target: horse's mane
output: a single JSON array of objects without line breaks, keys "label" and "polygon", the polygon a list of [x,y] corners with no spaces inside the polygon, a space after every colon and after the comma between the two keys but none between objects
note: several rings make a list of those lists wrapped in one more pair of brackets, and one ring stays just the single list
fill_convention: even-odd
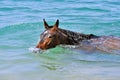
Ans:
[{"label": "horse's mane", "polygon": [[60,31],[66,35],[68,39],[68,43],[72,45],[75,44],[73,45],[78,44],[84,40],[91,40],[89,39],[100,37],[93,34],[85,34],[71,31],[59,28]]}]

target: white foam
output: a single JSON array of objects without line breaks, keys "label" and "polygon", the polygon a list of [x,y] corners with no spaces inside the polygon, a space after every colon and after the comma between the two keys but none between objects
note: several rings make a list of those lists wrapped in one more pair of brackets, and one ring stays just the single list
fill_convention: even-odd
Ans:
[{"label": "white foam", "polygon": [[78,48],[80,46],[76,45],[60,45],[61,47],[68,48]]},{"label": "white foam", "polygon": [[31,47],[27,49],[30,51],[36,53],[40,53],[41,50],[38,48]]}]

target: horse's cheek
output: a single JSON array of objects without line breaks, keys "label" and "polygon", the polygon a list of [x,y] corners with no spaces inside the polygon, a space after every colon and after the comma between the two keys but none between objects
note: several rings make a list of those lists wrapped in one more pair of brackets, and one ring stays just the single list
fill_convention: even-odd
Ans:
[{"label": "horse's cheek", "polygon": [[42,50],[43,49],[47,49],[47,48],[51,41],[48,37],[41,45]]},{"label": "horse's cheek", "polygon": [[56,41],[56,45],[58,45],[62,42],[58,39],[56,39],[55,43]]}]

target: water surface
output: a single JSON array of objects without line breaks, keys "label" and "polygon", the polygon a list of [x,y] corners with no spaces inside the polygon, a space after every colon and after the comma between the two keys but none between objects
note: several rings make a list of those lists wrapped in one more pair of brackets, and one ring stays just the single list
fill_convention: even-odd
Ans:
[{"label": "water surface", "polygon": [[40,33],[44,30],[43,23],[42,19],[45,18],[48,22],[50,24],[54,24],[54,23],[58,18],[60,21],[60,28],[68,29],[68,30],[85,33],[92,33],[98,35],[107,35],[120,36],[120,1],[118,0],[80,0],[76,1],[72,0],[1,0],[0,3],[0,59],[0,80],[119,80],[120,78],[120,55],[112,54],[110,54],[106,52],[92,52],[73,49],[67,48],[63,48],[59,46],[53,49],[48,50],[41,53],[36,53],[36,54],[29,51],[28,48],[33,47],[36,45],[39,38]]}]

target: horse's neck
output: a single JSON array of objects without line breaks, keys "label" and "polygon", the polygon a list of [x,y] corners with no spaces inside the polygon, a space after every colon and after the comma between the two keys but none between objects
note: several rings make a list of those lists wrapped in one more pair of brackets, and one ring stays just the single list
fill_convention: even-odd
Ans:
[{"label": "horse's neck", "polygon": [[84,34],[71,31],[63,29],[59,29],[60,31],[64,33],[67,37],[67,43],[65,44],[69,44],[72,45],[78,44],[84,40],[90,40],[90,39],[98,37],[99,36],[96,36],[92,34]]}]

